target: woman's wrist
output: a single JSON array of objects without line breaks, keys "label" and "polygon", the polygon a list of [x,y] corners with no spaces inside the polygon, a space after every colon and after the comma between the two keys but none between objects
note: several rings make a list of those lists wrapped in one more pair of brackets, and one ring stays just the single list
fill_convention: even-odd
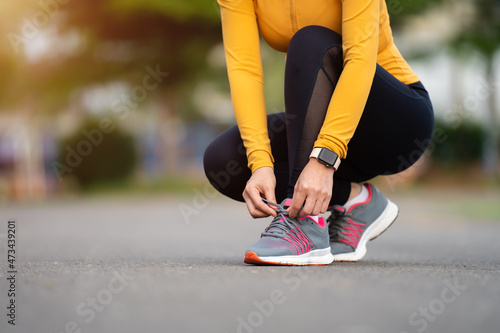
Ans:
[{"label": "woman's wrist", "polygon": [[263,166],[256,169],[252,172],[252,174],[257,173],[265,173],[267,172],[275,174],[274,173],[274,168],[270,166]]},{"label": "woman's wrist", "polygon": [[309,164],[310,164],[319,172],[331,173],[333,174],[335,170],[334,169],[333,167],[329,167],[323,164],[313,157],[312,156],[309,160]]}]

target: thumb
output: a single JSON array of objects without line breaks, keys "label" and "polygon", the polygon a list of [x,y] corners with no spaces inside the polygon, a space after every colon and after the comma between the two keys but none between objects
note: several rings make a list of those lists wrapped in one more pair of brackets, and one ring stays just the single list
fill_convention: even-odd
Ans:
[{"label": "thumb", "polygon": [[277,203],[276,201],[275,192],[274,188],[265,186],[267,187],[264,188],[264,195],[266,199],[275,203]]}]

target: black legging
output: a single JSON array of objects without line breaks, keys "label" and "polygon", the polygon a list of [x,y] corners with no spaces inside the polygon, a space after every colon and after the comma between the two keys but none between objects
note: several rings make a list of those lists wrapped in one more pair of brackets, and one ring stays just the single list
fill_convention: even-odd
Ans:
[{"label": "black legging", "polygon": [[[275,163],[274,168],[277,182],[276,189],[276,197],[279,202],[284,198],[292,196],[295,184],[301,172],[309,160],[309,156],[324,120],[331,97],[342,71],[343,61],[341,36],[330,29],[318,26],[308,26],[298,31],[291,40],[288,50],[285,74],[285,104],[286,112],[268,115],[268,130]],[[349,143],[347,156],[334,174],[334,185],[332,198],[330,204],[344,204],[349,196],[352,182],[362,182],[380,175],[388,175],[400,172],[412,165],[423,153],[430,141],[434,122],[432,105],[427,92],[420,82],[408,85],[402,83],[378,64],[370,93],[363,113],[354,135]],[[204,157],[205,172],[211,184],[223,194],[238,201],[243,201],[242,193],[252,172],[248,169],[245,150],[238,128],[234,126],[218,136],[207,148]]]}]

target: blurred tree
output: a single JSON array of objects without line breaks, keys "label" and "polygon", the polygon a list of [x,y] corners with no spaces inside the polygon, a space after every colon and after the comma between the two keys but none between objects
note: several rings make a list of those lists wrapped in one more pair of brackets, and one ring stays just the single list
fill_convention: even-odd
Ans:
[{"label": "blurred tree", "polygon": [[463,26],[459,34],[451,43],[452,47],[462,53],[470,55],[478,51],[484,58],[485,66],[485,70],[484,74],[487,82],[486,93],[488,103],[488,115],[489,119],[487,120],[488,134],[483,150],[483,159],[486,175],[493,177],[498,177],[499,173],[499,143],[500,139],[496,95],[496,90],[497,84],[495,76],[495,57],[500,47],[500,0],[477,0],[470,3],[474,6],[475,14],[469,24]]},{"label": "blurred tree", "polygon": [[[81,108],[82,97],[89,87],[98,86],[105,87],[117,82],[126,83],[128,98],[132,109],[140,110],[140,102],[155,104],[154,111],[158,113],[158,131],[163,136],[160,143],[169,162],[175,162],[178,125],[182,102],[188,99],[193,84],[207,74],[206,55],[213,45],[221,41],[220,24],[216,2],[200,0],[183,1],[171,0],[77,0],[67,1],[51,0],[43,1],[19,0],[0,2],[0,9],[4,15],[0,24],[0,31],[4,37],[0,42],[0,67],[2,78],[0,85],[0,111],[11,110],[17,115],[24,115],[23,122],[32,123],[31,132],[40,133],[43,125],[39,120],[44,114],[60,112],[69,108]],[[111,104],[107,108],[116,112],[124,106]],[[33,146],[29,151],[41,150],[40,146]],[[142,93],[147,89],[147,97]]]},{"label": "blurred tree", "polygon": [[407,22],[408,18],[423,14],[424,12],[434,8],[442,3],[446,0],[421,0],[417,1],[413,0],[386,0],[386,2],[390,16],[391,23],[391,27],[396,31],[404,26]]},{"label": "blurred tree", "polygon": [[[76,87],[109,81],[125,80],[132,85],[140,85],[146,73],[145,67],[150,67],[169,74],[167,82],[153,92],[167,96],[166,100],[178,100],[177,95],[186,91],[186,87],[201,75],[206,64],[206,55],[211,46],[220,40],[220,31],[216,11],[204,1],[181,2],[172,0],[166,1],[149,0],[135,1],[98,0],[94,1],[74,0],[61,7],[64,12],[63,19],[58,24],[60,36],[77,34],[80,46],[64,57],[56,54],[50,61],[44,60],[44,66],[37,68],[39,81],[35,85],[43,84],[48,91],[47,98],[52,97],[57,100],[61,100],[61,96],[69,96]],[[177,111],[175,107],[169,111]]]},{"label": "blurred tree", "polygon": [[57,170],[60,176],[66,173],[73,175],[84,190],[95,184],[118,182],[126,180],[133,172],[137,159],[137,155],[132,137],[122,132],[119,128],[109,127],[104,139],[104,134],[100,129],[102,125],[99,120],[88,119],[78,131],[73,135],[69,137],[61,143],[59,151],[60,156],[65,156],[57,166]]},{"label": "blurred tree", "polygon": [[457,126],[448,122],[437,119],[435,124],[436,128],[439,128],[446,140],[435,145],[433,153],[433,159],[446,167],[471,166],[477,163],[481,158],[481,147],[486,135],[484,127],[477,123],[473,122],[462,122]]},{"label": "blurred tree", "polygon": [[4,13],[0,25],[0,34],[4,37],[0,39],[0,72],[1,76],[0,85],[0,111],[5,111],[18,102],[20,96],[23,96],[26,92],[21,89],[23,86],[23,80],[21,77],[24,72],[25,61],[25,57],[21,54],[14,52],[8,37],[12,32],[17,30],[18,26],[22,20],[29,12],[27,4],[27,0],[20,0],[15,2],[5,1],[0,3],[0,12]]},{"label": "blurred tree", "polygon": [[[488,104],[488,117],[487,121],[488,133],[483,144],[483,158],[486,174],[497,178],[499,170],[499,143],[500,139],[498,117],[498,108],[496,98],[495,57],[500,47],[500,0],[462,0],[458,1],[452,0],[427,0],[423,1],[405,0],[386,0],[391,17],[391,23],[395,31],[403,27],[409,18],[422,13],[426,10],[435,8],[441,5],[445,5],[446,11],[454,20],[461,22],[459,31],[455,32],[455,37],[448,41],[453,50],[452,55],[458,58],[474,55],[479,52],[484,58],[485,66],[485,79],[487,83],[486,92]],[[470,14],[469,7],[472,7],[472,18]],[[462,100],[463,95],[457,94]],[[456,110],[460,113],[465,110]]]},{"label": "blurred tree", "polygon": [[[186,94],[191,83],[206,73],[206,55],[210,47],[221,40],[218,10],[212,2],[200,0],[185,2],[173,0],[101,0],[87,1],[83,0],[34,2],[29,0],[21,0],[14,2],[1,2],[0,9],[6,14],[0,25],[0,31],[5,37],[0,42],[0,65],[2,77],[0,84],[0,107],[8,105],[16,107],[27,99],[33,99],[38,111],[56,112],[68,105],[76,89],[90,85],[122,80],[134,85],[141,84],[148,66],[169,73],[168,81],[156,88],[154,94],[165,96],[166,101],[179,100],[179,94]],[[45,50],[40,56],[40,44]]]},{"label": "blurred tree", "polygon": [[[172,0],[129,0],[125,1],[109,0],[88,1],[84,0],[73,0],[64,7],[64,19],[58,26],[63,33],[78,32],[84,46],[61,63],[55,58],[54,68],[46,69],[47,73],[43,78],[44,83],[53,86],[54,96],[60,95],[61,85],[78,86],[109,81],[121,80],[129,83],[132,88],[129,93],[133,106],[143,101],[155,101],[155,108],[160,149],[165,163],[162,168],[167,172],[179,172],[182,167],[179,163],[180,120],[186,113],[182,112],[186,104],[191,98],[193,86],[206,74],[208,52],[221,38],[220,26],[218,12],[212,3],[200,0],[187,2]],[[162,83],[147,91],[147,99],[140,96],[146,86],[145,79],[147,75],[159,77]],[[110,106],[114,112],[123,107],[115,104]]]}]

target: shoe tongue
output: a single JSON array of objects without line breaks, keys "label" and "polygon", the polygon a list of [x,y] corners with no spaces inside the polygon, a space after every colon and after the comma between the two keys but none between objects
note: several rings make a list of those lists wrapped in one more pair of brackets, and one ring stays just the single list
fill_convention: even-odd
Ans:
[{"label": "shoe tongue", "polygon": [[293,199],[287,198],[283,200],[281,204],[283,207],[287,208],[291,206],[292,200]]}]

